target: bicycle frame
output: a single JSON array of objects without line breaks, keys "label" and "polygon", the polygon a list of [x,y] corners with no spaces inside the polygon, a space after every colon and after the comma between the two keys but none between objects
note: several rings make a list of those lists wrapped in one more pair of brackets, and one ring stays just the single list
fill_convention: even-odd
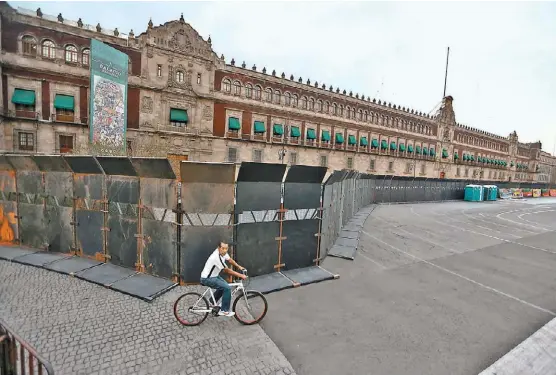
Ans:
[{"label": "bicycle frame", "polygon": [[[207,289],[202,293],[201,298],[199,298],[191,308],[190,310],[195,313],[211,313],[216,305],[212,302],[216,303],[214,296],[213,290],[211,287],[207,287]],[[244,293],[245,289],[242,282],[238,282],[234,283],[229,283],[228,285],[233,288],[231,295],[232,300],[238,291],[243,291]],[[206,297],[207,293],[210,294],[210,298],[208,298],[209,304],[209,309],[203,309],[198,307],[197,304],[201,301],[203,297]]]}]

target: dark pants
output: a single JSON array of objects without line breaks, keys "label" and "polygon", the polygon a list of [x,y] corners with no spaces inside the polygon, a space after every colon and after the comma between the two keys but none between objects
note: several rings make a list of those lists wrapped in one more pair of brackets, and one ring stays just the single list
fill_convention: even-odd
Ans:
[{"label": "dark pants", "polygon": [[231,293],[231,288],[229,285],[222,277],[218,276],[218,277],[205,278],[201,278],[200,284],[217,290],[214,294],[215,302],[216,304],[222,296],[222,304],[221,311],[227,312],[230,311]]}]

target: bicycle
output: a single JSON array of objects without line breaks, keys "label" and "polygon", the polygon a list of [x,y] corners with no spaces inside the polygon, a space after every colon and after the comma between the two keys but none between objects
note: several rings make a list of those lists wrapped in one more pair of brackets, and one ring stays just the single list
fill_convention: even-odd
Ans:
[{"label": "bicycle", "polygon": [[[197,292],[189,292],[182,295],[175,301],[173,309],[175,316],[179,323],[186,326],[196,326],[202,323],[208,317],[209,313],[216,317],[220,311],[220,307],[215,300],[212,288],[208,287],[202,294]],[[268,302],[262,293],[254,290],[246,290],[242,279],[238,282],[228,283],[232,288],[232,310],[235,314],[234,316],[239,323],[246,325],[252,325],[258,323],[265,317],[268,307]],[[201,318],[196,322],[183,318],[179,312],[181,309],[179,305],[183,301],[185,305],[185,311]],[[262,313],[254,315],[252,309],[260,303],[264,306]],[[214,303],[209,304],[206,295],[210,295],[209,300]],[[184,302],[190,297],[193,303]],[[254,320],[246,319],[250,315]],[[243,274],[247,276],[246,270],[243,270]],[[246,308],[240,303],[245,302]],[[239,293],[235,299],[234,298],[239,291]]]}]

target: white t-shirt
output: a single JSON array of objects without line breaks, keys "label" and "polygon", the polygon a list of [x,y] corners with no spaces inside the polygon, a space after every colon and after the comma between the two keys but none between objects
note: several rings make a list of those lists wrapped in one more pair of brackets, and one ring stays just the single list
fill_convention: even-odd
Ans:
[{"label": "white t-shirt", "polygon": [[209,257],[207,260],[201,273],[201,278],[217,277],[222,269],[226,267],[225,261],[229,260],[230,256],[226,253],[224,256],[220,256],[218,249],[216,249]]}]

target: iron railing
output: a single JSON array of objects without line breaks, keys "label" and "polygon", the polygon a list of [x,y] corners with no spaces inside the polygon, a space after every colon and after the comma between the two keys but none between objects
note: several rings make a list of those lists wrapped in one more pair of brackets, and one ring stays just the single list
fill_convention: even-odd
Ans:
[{"label": "iron railing", "polygon": [[32,375],[36,374],[41,375],[45,374],[54,375],[54,371],[50,362],[39,354],[31,345],[18,335],[0,318],[0,375]]}]

